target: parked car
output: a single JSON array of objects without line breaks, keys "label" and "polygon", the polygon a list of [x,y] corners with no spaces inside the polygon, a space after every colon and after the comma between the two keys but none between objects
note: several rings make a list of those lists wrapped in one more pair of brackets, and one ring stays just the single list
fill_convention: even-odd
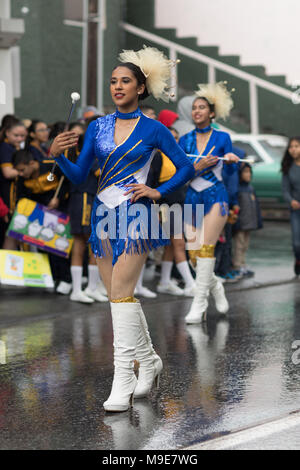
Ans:
[{"label": "parked car", "polygon": [[231,134],[233,145],[240,148],[246,152],[247,156],[253,158],[254,162],[252,166],[253,172],[253,178],[252,182],[258,197],[262,202],[278,203],[283,204],[283,200],[281,188],[281,181],[282,175],[280,171],[281,162],[289,140],[283,136],[273,135]]}]

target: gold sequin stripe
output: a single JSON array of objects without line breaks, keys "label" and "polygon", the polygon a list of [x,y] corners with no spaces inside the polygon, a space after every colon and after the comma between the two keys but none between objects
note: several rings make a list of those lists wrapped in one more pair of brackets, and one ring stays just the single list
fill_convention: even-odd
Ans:
[{"label": "gold sequin stripe", "polygon": [[82,216],[81,225],[84,226],[89,226],[90,222],[91,214],[91,205],[87,203],[88,199],[88,195],[87,193],[83,193],[83,203]]},{"label": "gold sequin stripe", "polygon": [[197,257],[202,258],[214,258],[214,253],[215,245],[204,245],[198,250],[189,250],[189,257],[193,265],[196,266],[196,261]]},{"label": "gold sequin stripe", "polygon": [[[105,181],[110,173],[114,170],[114,169],[124,157],[137,147],[142,141],[141,139],[139,142],[138,142],[129,150],[123,155],[120,158],[115,164],[104,176],[102,180],[102,181],[99,182],[99,189],[100,191],[104,184],[105,184],[115,176],[117,175],[114,175],[111,177],[106,181]],[[124,170],[129,164],[128,165],[117,173],[117,174]],[[101,179],[102,178],[103,172],[104,167],[103,167],[101,175]],[[130,164],[134,163],[136,162],[132,162]],[[137,161],[136,159],[135,161]]]},{"label": "gold sequin stripe", "polygon": [[[102,183],[104,182],[100,182],[98,190],[100,193],[103,189],[107,189],[107,187],[105,188],[103,188],[110,180],[114,178],[121,173],[127,168],[131,165],[135,163],[143,157],[142,153],[137,159],[127,164],[125,167],[120,170],[115,174],[106,180],[104,184]],[[125,179],[128,178],[132,175],[129,175],[125,177]],[[139,171],[140,171],[140,169],[136,170]],[[112,183],[115,184],[117,183]]]},{"label": "gold sequin stripe", "polygon": [[138,303],[138,300],[134,297],[125,297],[123,298],[111,300],[112,303]]},{"label": "gold sequin stripe", "polygon": [[107,186],[104,188],[100,190],[99,190],[97,194],[98,194],[103,191],[111,187],[112,186],[116,185],[129,178],[137,173],[141,171],[141,168],[137,170],[136,171],[129,175],[128,175],[120,180],[117,181],[108,186]]},{"label": "gold sequin stripe", "polygon": [[125,144],[125,142],[129,139],[136,127],[140,119],[140,117],[139,117],[133,128],[130,133],[124,141],[115,147],[112,151],[108,156],[104,164],[100,174],[100,178],[102,176],[104,169],[110,157],[121,145]]}]

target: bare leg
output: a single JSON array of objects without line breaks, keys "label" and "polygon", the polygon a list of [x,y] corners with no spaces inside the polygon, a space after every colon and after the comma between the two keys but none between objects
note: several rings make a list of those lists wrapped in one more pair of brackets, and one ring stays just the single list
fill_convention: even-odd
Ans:
[{"label": "bare leg", "polygon": [[134,290],[140,275],[142,269],[147,257],[148,253],[130,255],[123,253],[118,260],[114,266],[112,271],[111,286],[111,299],[118,299],[128,297],[132,297],[134,294]]},{"label": "bare leg", "polygon": [[83,266],[84,255],[86,248],[87,238],[85,235],[77,234],[79,235],[74,235],[74,242],[72,252],[71,266]]},{"label": "bare leg", "polygon": [[15,251],[18,250],[18,241],[16,239],[6,236],[4,241],[3,248],[5,250],[11,250]]}]

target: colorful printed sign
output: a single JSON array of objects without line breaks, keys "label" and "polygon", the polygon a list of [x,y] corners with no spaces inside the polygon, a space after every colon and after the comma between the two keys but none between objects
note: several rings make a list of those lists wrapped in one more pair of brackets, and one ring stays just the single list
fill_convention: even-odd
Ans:
[{"label": "colorful printed sign", "polygon": [[20,286],[41,287],[54,288],[54,283],[52,277],[50,266],[47,254],[27,252],[4,250],[0,250],[0,281],[4,284]]},{"label": "colorful printed sign", "polygon": [[7,235],[16,239],[22,242],[30,244],[38,247],[42,250],[63,257],[68,258],[71,252],[73,240],[70,231],[69,216],[61,212],[54,210],[50,210],[45,206],[24,198],[19,201],[7,231]]}]

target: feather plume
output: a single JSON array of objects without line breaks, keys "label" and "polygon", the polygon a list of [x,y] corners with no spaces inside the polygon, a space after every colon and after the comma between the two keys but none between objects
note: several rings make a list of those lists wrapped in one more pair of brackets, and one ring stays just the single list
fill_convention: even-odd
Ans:
[{"label": "feather plume", "polygon": [[157,49],[152,47],[148,47],[144,45],[143,48],[138,51],[128,50],[124,50],[119,56],[119,60],[124,63],[129,62],[134,64],[140,68],[146,78],[146,87],[149,93],[153,95],[157,99],[161,99],[165,101],[169,101],[169,93],[168,93],[171,74],[171,69],[173,62],[166,57],[163,53]]},{"label": "feather plume", "polygon": [[219,82],[215,83],[203,84],[198,84],[199,90],[195,93],[197,97],[201,97],[206,98],[209,103],[214,105],[215,109],[215,115],[216,119],[220,118],[225,119],[229,116],[230,112],[233,107],[233,101],[231,97],[231,92],[227,90],[226,85],[227,82]]}]

